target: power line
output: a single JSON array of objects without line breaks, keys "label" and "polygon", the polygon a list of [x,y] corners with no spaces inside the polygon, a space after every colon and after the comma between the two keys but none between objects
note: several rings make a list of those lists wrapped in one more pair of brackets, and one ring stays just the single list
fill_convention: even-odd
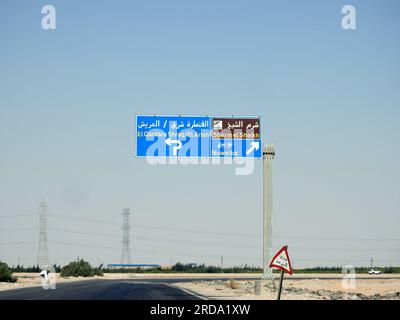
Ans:
[{"label": "power line", "polygon": [[89,222],[90,223],[96,223],[105,224],[109,225],[120,226],[120,224],[114,222],[108,221],[99,220],[86,218],[79,217],[66,215],[56,214],[52,213],[48,215],[51,217],[60,218],[61,218],[73,220]]},{"label": "power line", "polygon": [[[184,241],[181,239],[175,239],[155,237],[137,236],[133,235],[133,239],[138,240],[150,241],[152,242],[157,241],[170,242],[188,244],[210,245],[215,246],[239,247],[240,246],[246,248],[257,248],[257,246],[248,245],[236,243],[221,243],[201,241],[197,241],[189,240],[185,239]],[[84,235],[97,236],[101,236],[113,238],[120,238],[120,235],[107,233],[89,232],[83,232],[62,228],[54,227],[49,230],[54,230],[67,233]]]},{"label": "power line", "polygon": [[[309,240],[310,241],[320,240],[333,241],[400,241],[400,239],[390,238],[331,238],[327,237],[323,238],[319,237],[288,237],[276,236],[273,238],[280,239]],[[239,233],[231,233],[214,231],[204,230],[199,230],[179,228],[160,227],[144,225],[135,225],[135,227],[170,231],[179,231],[205,234],[212,234],[236,236],[250,236],[249,234]],[[55,230],[77,234],[102,236],[107,237],[117,237],[116,234],[93,232],[82,232],[55,227],[51,227],[50,230]],[[235,246],[250,247],[256,248],[257,246],[238,244],[231,243],[227,244],[211,242],[206,242],[189,240],[185,240],[186,243],[207,245],[230,246]],[[104,221],[71,216],[50,214],[53,217],[58,217],[82,221],[116,225],[116,224],[108,221]],[[174,239],[150,237],[144,237],[136,236],[135,239],[142,240],[155,241],[182,242],[182,239]],[[326,248],[304,247],[297,247],[297,249],[306,250],[332,250],[355,251],[360,250],[360,249],[338,248]],[[1,232],[24,230],[37,230],[37,227],[25,227],[23,228],[10,228],[0,229]],[[397,249],[378,249],[385,251],[397,251]],[[261,235],[250,235],[254,237],[261,237]],[[371,249],[361,249],[368,251]]]},{"label": "power line", "polygon": [[21,241],[17,242],[0,242],[0,245],[15,245],[32,244],[36,244],[39,242],[37,241]]},{"label": "power line", "polygon": [[0,218],[17,218],[22,217],[33,216],[37,216],[40,214],[35,213],[37,214],[24,214],[20,215],[22,214],[18,215],[0,215]]},{"label": "power line", "polygon": [[400,238],[356,238],[358,237],[352,238],[346,238],[326,237],[315,237],[291,236],[284,237],[282,236],[278,236],[274,238],[301,240],[308,240],[312,241],[316,240],[327,241],[369,241],[367,242],[376,241],[385,241],[383,242],[389,241],[393,241],[395,242],[400,241]]},{"label": "power line", "polygon": [[299,250],[309,250],[316,251],[314,250],[327,251],[333,250],[340,251],[357,251],[355,252],[364,251],[369,252],[373,251],[392,252],[400,252],[400,248],[394,249],[396,248],[390,248],[392,249],[386,248],[345,248],[347,247],[341,248],[332,248],[328,247],[324,248],[316,247],[305,247],[291,246],[291,248]]},{"label": "power line", "polygon": [[[248,245],[241,243],[221,243],[217,242],[197,241],[186,239],[176,239],[155,237],[137,236],[132,237],[136,240],[141,240],[153,242],[157,242],[157,241],[196,245],[206,245],[228,247],[235,247],[252,248],[256,249],[260,246],[254,245]],[[294,249],[301,250],[318,250],[327,251],[331,250],[348,251],[372,251],[376,250],[383,251],[400,251],[400,248],[362,248],[334,247],[312,247],[294,246],[290,246]],[[83,232],[62,228],[55,227],[50,230],[54,230],[74,234],[86,235],[93,236],[97,236],[114,238],[119,238],[120,235],[108,233],[88,232]]]},{"label": "power line", "polygon": [[39,228],[37,227],[24,227],[20,228],[12,228],[0,229],[0,232],[10,232],[14,231],[31,230],[36,230]]},{"label": "power line", "polygon": [[113,250],[117,250],[121,248],[116,247],[104,246],[96,245],[81,243],[70,242],[54,241],[52,240],[48,243],[59,245],[71,246],[76,247],[85,247],[103,250],[106,249]]},{"label": "power line", "polygon": [[[152,229],[159,230],[172,231],[177,232],[175,231],[194,233],[208,234],[223,235],[232,236],[255,237],[261,237],[261,235],[255,234],[240,233],[226,232],[217,231],[203,230],[189,229],[181,228],[165,227],[161,227],[146,225],[135,224],[132,228],[137,228]],[[74,216],[55,214],[53,213],[48,215],[51,217],[69,219],[73,220],[90,222],[93,223],[98,223],[117,226],[121,225],[114,222],[101,220],[83,218]]]},{"label": "power line", "polygon": [[[154,253],[164,255],[170,256],[172,255],[176,256],[197,257],[220,257],[220,255],[208,254],[203,254],[193,255],[190,253],[174,253],[162,251],[159,251],[151,249],[152,250],[135,250],[135,252],[147,254],[152,255],[154,255]],[[68,246],[94,248],[104,250],[102,249],[107,249],[115,251],[115,250],[119,248],[115,247],[103,246],[79,243],[63,242],[57,241],[49,241],[49,243]],[[224,257],[237,258],[242,258],[253,259],[256,257],[252,256],[253,257],[247,256],[234,256],[224,255]]]},{"label": "power line", "polygon": [[[48,243],[59,245],[62,245],[78,247],[85,247],[94,248],[102,250],[103,249],[118,250],[118,247],[109,246],[95,245],[85,243],[67,242],[49,240]],[[39,241],[19,241],[17,242],[0,242],[0,245],[14,245],[33,244],[37,244]],[[158,251],[151,250],[151,252],[148,250],[135,250],[135,252],[148,253],[150,254],[155,253],[160,253],[168,255],[172,255],[170,252]],[[337,259],[296,259],[296,261],[337,261]],[[378,261],[390,261],[395,262],[400,261],[400,259],[375,259]],[[371,261],[368,259],[344,259],[347,261]],[[226,257],[242,258],[246,258],[243,256],[228,256]],[[208,255],[200,255],[203,256],[211,256],[220,257],[220,255],[212,255],[206,254]],[[176,255],[184,255],[188,253],[173,253]],[[336,249],[342,249],[341,247]],[[312,249],[314,248],[309,248]],[[250,257],[253,258],[255,257]]]},{"label": "power line", "polygon": [[[136,224],[132,226],[135,228],[152,229],[156,230],[165,231],[182,232],[204,234],[211,234],[223,236],[247,237],[256,238],[260,238],[263,236],[260,234],[248,233],[228,232],[207,230],[195,229],[180,228],[170,227],[163,227],[147,225],[140,224]],[[384,241],[382,242],[394,241],[395,242],[400,241],[400,238],[371,238],[359,237],[361,238],[353,237],[354,238],[346,237],[318,237],[296,236],[283,236],[277,235],[273,238],[280,239],[292,240],[325,241],[366,241],[370,242],[375,241]],[[49,214],[50,217],[63,218],[67,219],[105,224],[109,225],[120,226],[120,224],[114,222],[101,220],[83,218],[74,216],[55,214]]]},{"label": "power line", "polygon": [[161,227],[145,225],[139,225],[141,224],[137,225],[134,225],[134,228],[140,228],[149,229],[170,231],[177,232],[198,233],[201,234],[209,234],[225,236],[235,236],[256,238],[260,238],[262,236],[259,234],[254,234],[227,232],[216,231],[204,230],[189,229],[183,228]]},{"label": "power line", "polygon": [[[151,242],[168,242],[191,245],[209,245],[223,247],[238,247],[252,249],[257,249],[260,247],[256,245],[248,245],[240,243],[224,243],[201,241],[197,241],[185,239],[176,239],[155,237],[135,236],[134,239],[139,240]],[[367,252],[376,251],[389,252],[399,252],[400,248],[359,248],[337,247],[313,247],[295,246],[291,246],[292,249],[299,250],[322,251],[334,251]],[[114,234],[105,233],[89,232],[82,232],[74,230],[67,229],[54,227],[49,230],[52,230],[74,234],[93,236],[109,237],[115,239],[120,237],[120,235]],[[100,248],[103,246],[96,246]]]},{"label": "power line", "polygon": [[51,227],[50,230],[52,230],[69,233],[74,234],[86,235],[95,236],[107,237],[114,238],[120,238],[120,235],[107,233],[93,232],[89,232],[85,231],[85,232],[68,229],[56,227]]},{"label": "power line", "polygon": [[[198,253],[196,256],[191,253],[183,252],[178,253],[174,253],[162,251],[159,251],[151,249],[151,251],[147,250],[135,250],[135,252],[153,255],[154,253],[158,254],[170,256],[172,255],[176,256],[197,257],[211,257],[220,258],[220,255],[216,254],[204,254]],[[101,246],[88,244],[78,243],[71,243],[55,241],[48,241],[51,243],[69,246],[83,247],[87,247],[101,249],[107,249],[114,250],[118,249],[117,247]],[[295,259],[295,261],[337,261],[337,259]],[[228,255],[224,255],[224,257],[234,258],[238,258],[253,259],[257,257],[253,256],[242,256]],[[369,259],[343,259],[341,260],[359,262],[369,261]],[[379,261],[391,262],[395,262],[400,261],[400,259],[376,259]]]},{"label": "power line", "polygon": [[[316,262],[320,261],[329,262],[336,262],[339,260],[341,260],[349,262],[369,262],[370,260],[369,258],[363,259],[303,259],[299,258],[301,259],[294,259],[296,263],[298,261]],[[400,262],[400,259],[376,259],[376,261],[383,262]]]},{"label": "power line", "polygon": [[[211,257],[216,258],[220,258],[220,255],[216,254],[200,254],[194,255],[191,253],[184,252],[174,253],[162,251],[152,250],[134,250],[136,252],[149,255],[158,254],[168,256],[184,257],[199,258]],[[85,247],[94,249],[105,250],[110,250],[114,251],[119,249],[118,247],[94,245],[85,243],[68,242],[56,241],[49,240],[48,243],[57,245],[61,245],[82,248],[80,247]],[[337,262],[339,259],[293,259],[297,262],[299,261],[310,262]],[[17,242],[0,242],[0,245],[16,245],[37,244],[37,241],[21,241]],[[246,256],[224,255],[224,257],[232,258],[237,259],[253,259],[257,257],[252,256]],[[370,259],[340,259],[349,262],[368,262]],[[381,262],[400,262],[400,259],[376,259],[376,261]]]},{"label": "power line", "polygon": [[[361,242],[399,242],[400,239],[394,238],[330,238],[308,237],[294,237],[290,236],[286,237],[282,236],[273,236],[274,239],[296,240],[319,241],[338,241]],[[95,235],[109,237],[116,237],[116,234],[111,234],[90,232],[82,232],[55,227],[50,227],[50,230],[56,230],[60,231],[86,235]],[[16,231],[37,230],[39,227],[24,227],[20,228],[8,228],[0,229],[0,232],[12,232]],[[141,227],[161,230],[172,231],[177,231],[192,232],[187,229],[171,228],[155,227],[139,225],[134,227]],[[209,233],[221,235],[228,235],[227,233],[222,233],[211,231],[205,231],[197,230],[193,233]],[[148,238],[151,239],[162,239],[168,241],[182,241],[180,240],[174,240],[162,238]],[[235,236],[240,236],[244,234],[230,233],[229,235]],[[230,244],[235,246],[239,244],[237,244]],[[140,239],[138,236],[134,238]],[[143,236],[142,239],[146,239]],[[205,241],[204,244],[208,244]],[[215,244],[214,242],[209,244]],[[102,223],[107,223],[103,221]]]}]

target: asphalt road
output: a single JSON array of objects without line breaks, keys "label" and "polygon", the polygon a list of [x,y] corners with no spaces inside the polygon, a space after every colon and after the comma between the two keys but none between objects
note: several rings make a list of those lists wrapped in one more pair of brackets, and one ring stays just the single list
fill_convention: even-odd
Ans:
[{"label": "asphalt road", "polygon": [[34,287],[0,291],[0,300],[194,300],[201,299],[200,297],[189,293],[174,287],[165,282],[126,280],[89,280],[87,281],[79,281],[67,283],[58,283],[55,290],[45,290],[41,287]]},{"label": "asphalt road", "polygon": [[[112,280],[102,279],[57,283],[57,288],[54,290],[45,290],[41,287],[31,287],[0,291],[0,300],[99,300],[195,300],[203,298],[177,288],[171,285],[176,282],[197,281],[200,279],[194,277],[192,278],[169,277],[171,278],[153,279],[140,279]],[[328,275],[308,276],[295,276],[290,279],[294,280],[321,279],[339,280],[343,279],[343,275]],[[230,276],[226,278],[222,277],[218,278],[200,278],[204,281],[220,280],[225,281],[233,278],[237,280],[256,280],[260,277],[249,278],[235,277]],[[363,278],[378,280],[383,279],[379,276],[369,276]],[[398,279],[398,277],[385,277],[385,279]]]}]

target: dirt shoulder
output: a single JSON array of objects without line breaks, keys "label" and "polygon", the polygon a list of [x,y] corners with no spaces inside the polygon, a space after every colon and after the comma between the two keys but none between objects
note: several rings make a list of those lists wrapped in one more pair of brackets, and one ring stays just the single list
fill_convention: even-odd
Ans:
[{"label": "dirt shoulder", "polygon": [[[281,298],[283,300],[357,300],[400,299],[400,278],[392,279],[379,279],[362,277],[356,280],[356,285],[354,289],[345,289],[342,284],[342,280],[332,279],[307,279],[303,280],[295,279],[285,279]],[[212,299],[257,300],[275,300],[277,295],[277,290],[269,287],[266,282],[261,282],[261,295],[255,295],[255,281],[227,281],[215,280],[213,281],[203,281],[183,282],[174,284],[179,287]],[[275,280],[275,287],[279,286],[277,280]]]},{"label": "dirt shoulder", "polygon": [[[17,278],[17,282],[13,283],[0,282],[0,291],[4,290],[8,290],[22,288],[41,286],[42,284],[42,279],[38,273],[14,273],[13,276]],[[56,283],[60,283],[78,281],[87,280],[100,279],[104,277],[76,277],[66,278],[60,277],[60,275],[56,273]]]}]

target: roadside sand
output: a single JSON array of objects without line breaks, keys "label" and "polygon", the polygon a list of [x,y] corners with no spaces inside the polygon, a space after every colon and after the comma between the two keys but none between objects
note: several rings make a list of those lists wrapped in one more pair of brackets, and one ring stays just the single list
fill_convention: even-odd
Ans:
[{"label": "roadside sand", "polygon": [[[14,273],[13,275],[17,278],[17,282],[13,283],[0,282],[0,291],[5,290],[16,289],[21,288],[41,286],[42,284],[42,279],[38,273]],[[87,280],[102,278],[97,276],[95,277],[83,278],[85,277],[69,278],[63,278],[56,274],[56,283],[67,282]]]},{"label": "roadside sand", "polygon": [[[385,299],[400,299],[400,278],[392,279],[367,279],[363,277],[356,280],[356,289],[346,289],[342,288],[342,280],[324,279],[308,279],[304,280],[294,279],[285,279],[281,299],[284,300],[350,300]],[[233,283],[233,288],[228,281],[215,280],[213,281],[198,281],[177,283],[176,286],[212,299],[257,300],[276,300],[277,290],[268,288],[263,282],[261,289],[261,295],[255,295],[255,281],[237,281]],[[275,280],[276,288],[279,281]]]}]

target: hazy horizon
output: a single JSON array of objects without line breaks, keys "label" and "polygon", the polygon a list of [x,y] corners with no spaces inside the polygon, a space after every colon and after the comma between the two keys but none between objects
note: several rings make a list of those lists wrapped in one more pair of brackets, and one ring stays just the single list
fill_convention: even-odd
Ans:
[{"label": "hazy horizon", "polygon": [[394,0],[376,1],[350,0],[357,10],[357,29],[348,31],[341,27],[341,8],[349,1],[253,1],[204,1],[190,2],[178,0],[142,2],[50,1],[57,11],[57,29],[45,31],[41,27],[43,1],[5,1],[0,3],[0,220],[0,260],[12,264],[36,265],[39,236],[38,204],[43,197],[48,203],[49,258],[51,262],[64,265],[78,256],[96,264],[120,263],[123,207],[131,210],[131,252],[134,263],[204,263],[218,266],[223,255],[225,266],[262,265],[262,161],[256,160],[253,175],[235,176],[235,165],[150,165],[143,159],[135,158],[135,114],[262,115],[264,140],[276,145],[276,158],[273,163],[273,246],[275,250],[287,243],[294,268],[339,265],[369,266],[371,257],[376,265],[398,266],[400,262],[399,166],[400,112],[400,3]]}]

